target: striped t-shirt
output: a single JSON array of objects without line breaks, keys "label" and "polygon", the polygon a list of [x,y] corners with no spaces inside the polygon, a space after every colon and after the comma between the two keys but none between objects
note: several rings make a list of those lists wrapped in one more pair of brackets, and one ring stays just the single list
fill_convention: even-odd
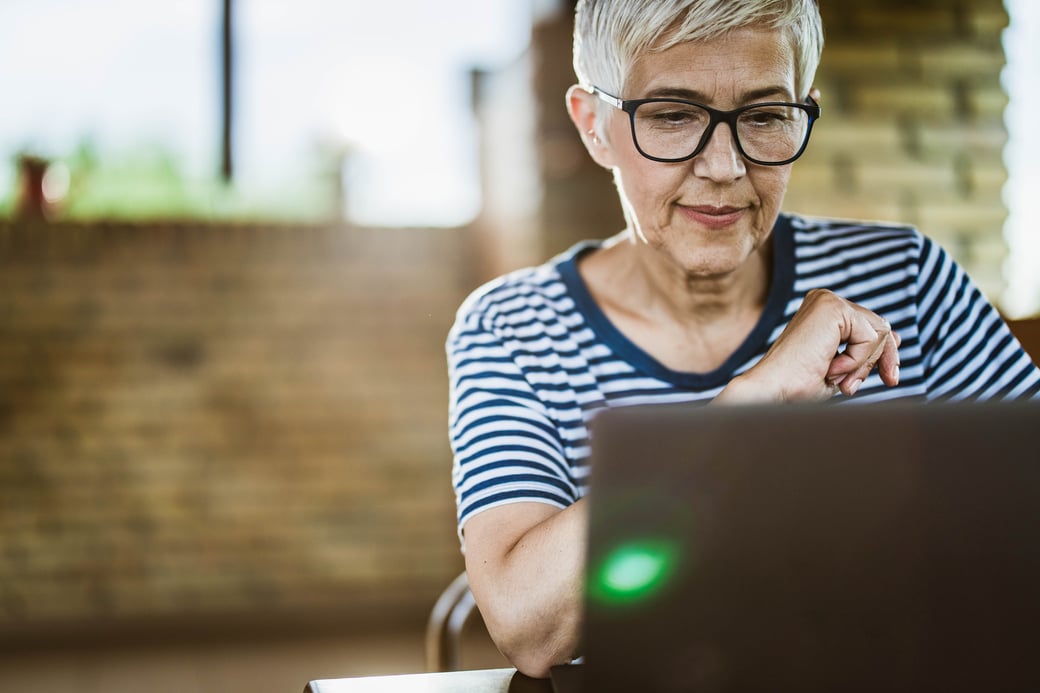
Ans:
[{"label": "striped t-shirt", "polygon": [[462,305],[447,341],[450,382],[450,436],[454,453],[453,476],[460,530],[470,516],[489,508],[517,501],[537,501],[564,508],[586,494],[590,418],[602,408],[647,403],[711,401],[732,378],[753,366],[782,332],[811,289],[826,288],[885,317],[901,337],[899,385],[889,388],[873,372],[852,400],[836,396],[835,403],[911,398],[934,400],[1040,398],[1040,372],[978,289],[942,249],[911,227],[813,219],[781,214],[773,230],[774,268],[768,298],[761,319],[744,342],[719,369],[706,373],[675,372],[660,363],[617,330],[593,300],[577,269],[578,258],[601,244],[586,241],[541,266],[513,272],[475,291]]}]

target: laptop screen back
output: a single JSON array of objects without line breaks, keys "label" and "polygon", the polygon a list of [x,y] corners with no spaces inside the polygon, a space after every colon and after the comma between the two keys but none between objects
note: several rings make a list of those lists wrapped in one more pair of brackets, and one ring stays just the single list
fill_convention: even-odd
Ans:
[{"label": "laptop screen back", "polygon": [[1040,661],[1035,656],[1040,616],[1040,404],[815,406],[700,408],[677,405],[609,410],[594,421],[585,637],[587,690],[732,691],[767,690],[1025,690],[1040,687]]}]

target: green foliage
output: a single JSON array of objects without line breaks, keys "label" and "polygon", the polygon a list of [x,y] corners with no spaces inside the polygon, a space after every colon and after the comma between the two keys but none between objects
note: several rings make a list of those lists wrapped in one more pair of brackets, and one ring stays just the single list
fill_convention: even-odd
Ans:
[{"label": "green foliage", "polygon": [[[234,184],[227,184],[216,174],[207,178],[192,177],[184,173],[177,156],[160,144],[140,144],[120,154],[102,153],[90,138],[84,138],[69,155],[49,160],[62,162],[69,168],[70,184],[67,197],[55,204],[54,218],[80,221],[165,219],[262,220],[313,222],[338,218],[337,198],[324,173],[317,171],[307,180],[283,186],[276,190],[243,190]],[[0,217],[11,217],[15,212],[18,183],[17,179],[8,191],[0,191]]]}]

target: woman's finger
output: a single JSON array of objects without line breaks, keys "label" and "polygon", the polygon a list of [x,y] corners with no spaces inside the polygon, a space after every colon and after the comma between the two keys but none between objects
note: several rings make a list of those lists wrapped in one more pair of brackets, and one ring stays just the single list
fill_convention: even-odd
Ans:
[{"label": "woman's finger", "polygon": [[887,386],[898,383],[898,351],[899,337],[884,319],[857,306],[849,327],[845,332],[846,348],[832,360],[825,379],[828,384],[835,386],[846,396],[853,396],[876,366],[879,370],[879,374]]}]

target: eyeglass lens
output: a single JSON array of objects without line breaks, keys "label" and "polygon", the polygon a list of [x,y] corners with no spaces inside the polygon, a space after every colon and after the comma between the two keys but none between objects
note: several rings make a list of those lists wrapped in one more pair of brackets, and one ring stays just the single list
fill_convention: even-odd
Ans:
[{"label": "eyeglass lens", "polygon": [[[699,146],[711,119],[708,111],[694,104],[665,101],[653,101],[640,104],[633,114],[633,130],[637,146],[647,155],[662,159],[682,159],[691,155]],[[748,158],[764,162],[782,162],[794,157],[802,147],[807,137],[810,119],[807,111],[792,105],[768,105],[749,109],[737,115],[735,133],[739,147]]]}]

